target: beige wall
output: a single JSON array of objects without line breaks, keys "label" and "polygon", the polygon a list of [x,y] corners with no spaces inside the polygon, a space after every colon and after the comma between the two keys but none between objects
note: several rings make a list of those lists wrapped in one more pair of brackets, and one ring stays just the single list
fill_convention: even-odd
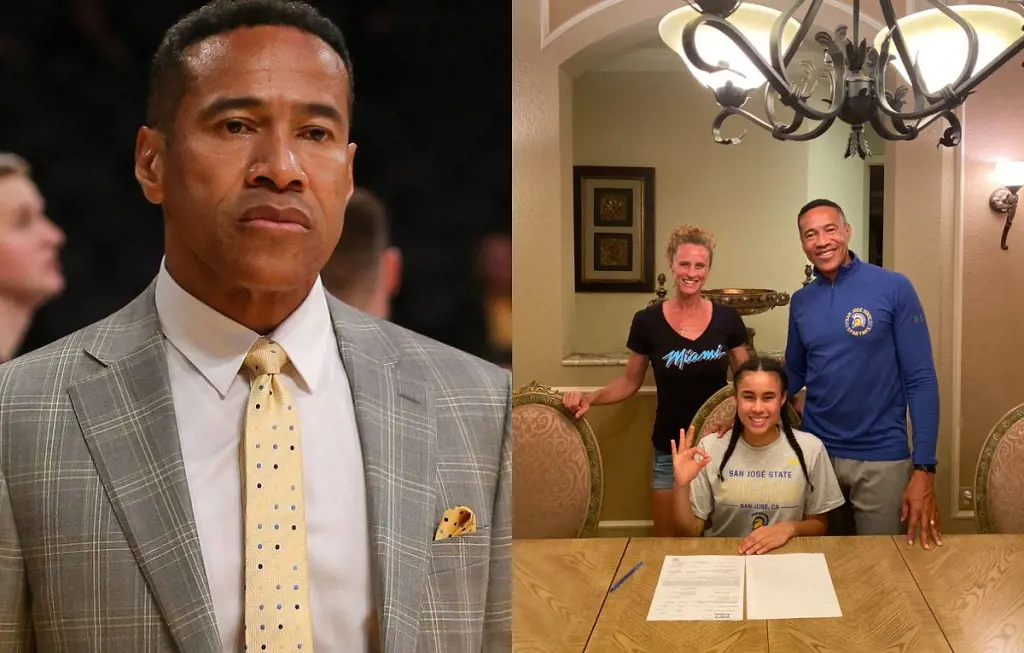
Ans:
[{"label": "beige wall", "polygon": [[[1024,128],[1011,115],[1024,99],[1018,68],[1012,63],[967,102],[965,147],[949,150],[934,147],[942,128],[931,128],[914,143],[888,144],[886,151],[886,263],[909,277],[917,289],[929,320],[942,401],[937,488],[946,532],[973,530],[972,513],[955,510],[958,487],[972,484],[977,451],[991,427],[1009,407],[1024,401],[1024,377],[1015,373],[1024,354],[1024,341],[1017,337],[1024,314],[1024,302],[1016,291],[1024,277],[1024,234],[1011,231],[1009,252],[997,248],[1002,221],[987,207],[992,163],[997,156],[1024,159]],[[567,368],[560,364],[577,334],[577,299],[573,291],[571,169],[577,146],[573,141],[573,86],[565,70],[585,69],[596,54],[638,43],[637,28],[649,30],[659,16],[679,5],[671,0],[624,0],[594,4],[587,13],[564,19],[557,33],[546,31],[546,1],[518,0],[514,4],[513,200],[515,340],[513,372],[517,385],[534,380],[561,387],[592,387],[604,384],[621,370],[614,368]],[[595,409],[591,415],[610,473],[603,519],[610,522],[648,519],[649,430],[654,397],[643,394],[618,406]],[[823,6],[822,20],[842,18],[836,4]],[[809,158],[830,156],[825,141],[819,141]],[[758,156],[744,144],[733,148],[738,159]],[[845,140],[846,130],[838,125],[828,137]],[[809,182],[827,184],[833,177],[825,173],[818,181]],[[550,6],[566,7],[556,0]]]},{"label": "beige wall", "polygon": [[964,143],[966,165],[963,232],[965,267],[963,281],[963,381],[962,442],[960,453],[960,472],[965,485],[973,475],[983,439],[1003,414],[1024,401],[1024,243],[1024,219],[1016,220],[1007,240],[1009,250],[1001,251],[999,241],[1005,216],[991,211],[988,205],[989,194],[997,187],[991,178],[995,160],[1000,158],[1024,160],[1024,126],[1020,119],[1020,108],[1024,102],[1024,87],[1019,66],[1012,63],[991,78],[967,104],[965,116],[969,131]]}]

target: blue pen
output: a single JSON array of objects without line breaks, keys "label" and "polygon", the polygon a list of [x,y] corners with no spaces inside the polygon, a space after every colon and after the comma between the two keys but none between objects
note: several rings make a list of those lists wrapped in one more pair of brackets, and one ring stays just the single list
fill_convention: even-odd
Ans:
[{"label": "blue pen", "polygon": [[624,582],[631,576],[643,565],[643,561],[640,561],[625,574],[617,581],[613,584],[609,591],[609,593],[613,592]]}]

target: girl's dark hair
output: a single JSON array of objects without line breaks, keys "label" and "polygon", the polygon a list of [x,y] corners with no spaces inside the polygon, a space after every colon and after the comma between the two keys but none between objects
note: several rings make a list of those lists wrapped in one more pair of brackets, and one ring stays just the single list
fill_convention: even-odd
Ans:
[{"label": "girl's dark hair", "polygon": [[[729,443],[719,468],[718,476],[720,480],[724,481],[723,471],[736,446],[739,439],[742,435],[743,428],[738,409],[738,388],[740,380],[745,374],[753,372],[764,372],[772,374],[778,377],[782,392],[786,392],[788,385],[788,378],[783,366],[775,360],[756,358],[747,359],[734,373],[734,385],[737,389],[737,411]],[[794,451],[806,479],[813,493],[814,487],[810,480],[804,456],[790,424],[785,404],[783,405],[780,416],[782,429],[790,446]]]}]

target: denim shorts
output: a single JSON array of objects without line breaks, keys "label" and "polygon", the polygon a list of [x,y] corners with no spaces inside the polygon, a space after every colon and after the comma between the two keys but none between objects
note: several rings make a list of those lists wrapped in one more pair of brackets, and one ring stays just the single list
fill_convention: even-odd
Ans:
[{"label": "denim shorts", "polygon": [[674,480],[672,457],[671,453],[663,453],[655,449],[654,454],[652,478],[652,490],[673,490]]}]

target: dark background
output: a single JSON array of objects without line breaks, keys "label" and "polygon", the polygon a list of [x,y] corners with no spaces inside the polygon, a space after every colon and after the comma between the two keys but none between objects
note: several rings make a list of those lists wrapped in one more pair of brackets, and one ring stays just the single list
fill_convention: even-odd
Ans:
[{"label": "dark background", "polygon": [[[403,250],[405,265],[402,290],[394,306],[393,321],[475,354],[488,357],[480,284],[474,270],[475,246],[486,234],[511,232],[510,147],[511,101],[510,11],[506,3],[480,0],[410,1],[365,0],[361,2],[310,2],[340,25],[347,38],[353,61],[355,93],[352,139],[359,147],[355,162],[356,182],[380,195],[392,213],[394,242]],[[0,2],[0,150],[12,151],[28,159],[48,205],[50,217],[68,234],[62,262],[68,283],[64,294],[39,312],[22,350],[29,351],[105,317],[131,300],[149,284],[157,272],[162,251],[160,208],[146,203],[132,173],[135,132],[143,122],[149,62],[165,30],[182,15],[204,3],[190,0],[33,0],[27,3]]]}]

